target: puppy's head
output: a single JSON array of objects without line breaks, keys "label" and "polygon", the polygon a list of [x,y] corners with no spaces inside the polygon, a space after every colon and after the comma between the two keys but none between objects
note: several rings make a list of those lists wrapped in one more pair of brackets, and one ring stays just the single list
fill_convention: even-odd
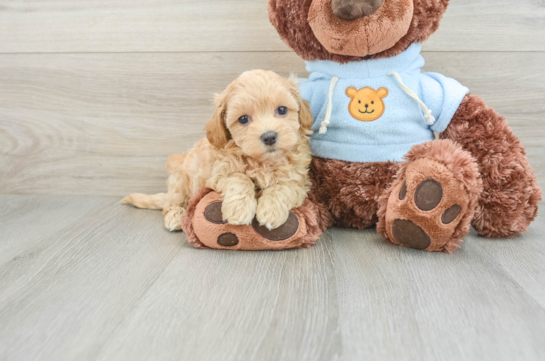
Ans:
[{"label": "puppy's head", "polygon": [[297,85],[297,81],[293,78],[284,78],[273,72],[260,70],[253,70],[244,73],[229,85],[223,93],[217,96],[215,102],[216,108],[213,116],[206,126],[206,132],[209,143],[221,149],[231,140],[241,149],[243,153],[255,159],[262,160],[279,158],[294,148],[299,141],[307,139],[313,120],[308,104],[301,98]]}]

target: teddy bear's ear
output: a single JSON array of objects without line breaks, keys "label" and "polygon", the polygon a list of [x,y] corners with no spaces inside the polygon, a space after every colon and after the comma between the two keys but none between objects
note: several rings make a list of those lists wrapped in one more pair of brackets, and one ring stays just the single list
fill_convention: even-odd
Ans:
[{"label": "teddy bear's ear", "polygon": [[231,138],[231,136],[225,124],[225,118],[226,107],[227,97],[225,90],[224,93],[216,96],[215,103],[215,110],[213,115],[206,125],[205,129],[207,138],[209,142],[213,145],[218,148],[223,148]]},{"label": "teddy bear's ear", "polygon": [[388,96],[389,92],[387,88],[382,87],[377,90],[377,94],[380,98],[384,98]]},{"label": "teddy bear's ear", "polygon": [[348,87],[350,88],[347,88],[345,92],[348,97],[353,98],[354,98],[357,92],[357,89],[353,87]]}]

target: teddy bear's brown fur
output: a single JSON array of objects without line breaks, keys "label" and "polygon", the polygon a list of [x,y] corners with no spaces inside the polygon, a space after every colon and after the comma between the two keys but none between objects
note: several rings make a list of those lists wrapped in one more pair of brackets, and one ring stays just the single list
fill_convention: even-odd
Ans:
[{"label": "teddy bear's brown fur", "polygon": [[[308,13],[313,0],[269,0],[269,19],[285,43],[297,52],[306,61],[319,60],[330,60],[340,63],[344,63],[361,60],[363,58],[329,53],[315,36],[308,22]],[[414,0],[414,14],[406,35],[392,47],[386,50],[367,57],[374,59],[391,57],[399,54],[405,50],[413,43],[426,41],[437,29],[448,5],[449,0]]]},{"label": "teddy bear's brown fur", "polygon": [[[468,93],[446,130],[441,134],[441,139],[449,140],[459,146],[475,160],[483,191],[479,193],[477,205],[471,222],[480,235],[488,237],[512,237],[525,231],[537,214],[537,205],[541,198],[541,192],[534,173],[530,167],[523,147],[508,126],[504,118],[488,107],[480,97]],[[314,158],[311,165],[312,188],[309,198],[328,207],[336,226],[363,229],[373,226],[378,220],[377,212],[380,206],[384,208],[388,197],[380,197],[392,184],[402,164],[389,162],[373,163],[358,163],[319,158]],[[269,0],[269,18],[283,40],[305,60],[331,60],[339,63],[391,57],[405,51],[412,43],[425,41],[436,31],[448,5],[449,0],[413,0],[414,14],[407,33],[391,47],[378,53],[362,57],[334,54],[327,51],[314,34],[308,20],[309,11],[313,0]],[[441,250],[451,252],[458,246],[452,243]],[[467,228],[469,222],[458,227]],[[328,222],[329,217],[323,217],[324,222]],[[454,234],[463,234],[458,229]]]},{"label": "teddy bear's brown fur", "polygon": [[538,185],[535,174],[529,164],[525,149],[507,124],[506,120],[491,108],[486,106],[485,102],[478,96],[469,94],[461,104],[448,127],[441,135],[441,139],[449,139],[461,145],[463,149],[469,151],[476,160],[483,184],[483,188],[472,224],[480,235],[493,238],[506,237],[512,237],[527,230],[528,226],[537,216],[538,203],[541,199],[542,193]]}]

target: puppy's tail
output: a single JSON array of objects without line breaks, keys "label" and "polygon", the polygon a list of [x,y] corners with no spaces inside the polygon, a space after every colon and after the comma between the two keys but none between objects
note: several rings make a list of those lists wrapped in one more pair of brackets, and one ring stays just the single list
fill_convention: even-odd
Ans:
[{"label": "puppy's tail", "polygon": [[160,193],[153,195],[149,195],[138,193],[134,193],[126,197],[120,202],[123,204],[130,204],[138,208],[147,209],[155,209],[162,210],[166,202],[166,193]]}]

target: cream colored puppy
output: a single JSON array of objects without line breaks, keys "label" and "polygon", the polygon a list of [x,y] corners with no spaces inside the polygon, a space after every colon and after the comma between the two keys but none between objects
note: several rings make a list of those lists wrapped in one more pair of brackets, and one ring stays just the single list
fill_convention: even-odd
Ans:
[{"label": "cream colored puppy", "polygon": [[168,192],[154,195],[132,194],[124,198],[122,202],[141,208],[162,209],[166,228],[172,231],[181,230],[181,219],[190,198],[201,188],[206,186],[221,193],[223,197],[222,212],[224,221],[238,225],[249,225],[256,216],[260,224],[270,229],[276,228],[285,223],[292,208],[301,206],[307,195],[310,184],[307,174],[311,158],[308,138],[313,119],[307,104],[300,96],[296,80],[292,78],[286,79],[271,71],[255,70],[244,73],[229,85],[224,92],[215,98],[215,113],[206,126],[206,138],[198,142],[194,148],[180,155],[171,155],[167,162],[167,171],[171,174],[167,180]]}]

